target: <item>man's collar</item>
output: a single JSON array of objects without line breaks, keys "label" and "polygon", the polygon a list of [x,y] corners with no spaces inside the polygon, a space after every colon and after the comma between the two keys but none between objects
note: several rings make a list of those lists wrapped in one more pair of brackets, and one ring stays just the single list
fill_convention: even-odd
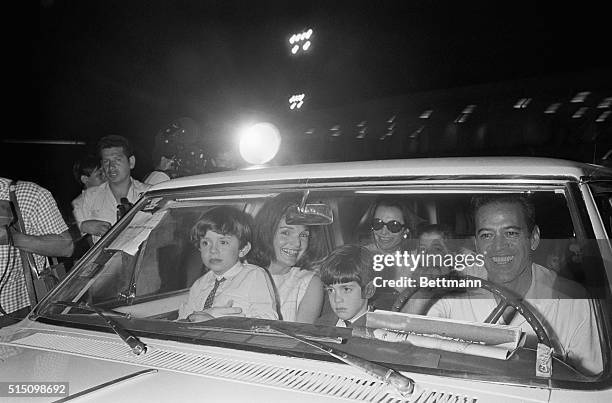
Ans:
[{"label": "man's collar", "polygon": [[[129,195],[134,193],[135,191],[135,185],[134,180],[131,176],[128,178],[129,184],[125,198],[126,197],[130,198],[129,197]],[[109,181],[106,182],[107,187],[115,197],[115,195],[111,186],[111,182]]]}]

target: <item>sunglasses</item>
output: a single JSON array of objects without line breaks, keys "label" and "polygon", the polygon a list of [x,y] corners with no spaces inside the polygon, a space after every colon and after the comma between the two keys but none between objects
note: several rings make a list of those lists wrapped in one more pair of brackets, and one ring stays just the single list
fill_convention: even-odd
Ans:
[{"label": "sunglasses", "polygon": [[373,218],[370,224],[371,228],[376,231],[381,230],[385,225],[391,233],[399,233],[405,226],[405,225],[396,220],[389,221],[384,223],[381,219]]}]

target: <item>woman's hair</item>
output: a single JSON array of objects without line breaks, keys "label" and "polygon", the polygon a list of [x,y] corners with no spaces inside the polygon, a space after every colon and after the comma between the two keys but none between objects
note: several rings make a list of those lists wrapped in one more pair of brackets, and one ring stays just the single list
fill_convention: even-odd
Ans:
[{"label": "woman's hair", "polygon": [[[255,264],[267,268],[277,258],[273,247],[274,239],[278,226],[281,220],[286,214],[289,207],[294,206],[300,206],[301,194],[297,193],[284,193],[266,201],[255,217],[253,250],[251,258]],[[296,264],[296,267],[309,270],[312,269],[312,263],[322,257],[324,253],[324,241],[322,229],[318,226],[307,226],[310,234],[308,247]]]},{"label": "woman's hair", "polygon": [[410,238],[414,238],[418,224],[424,220],[419,217],[406,205],[406,201],[398,198],[379,198],[371,205],[368,211],[366,224],[369,224],[374,217],[377,209],[382,206],[387,207],[393,207],[397,208],[401,211],[405,226],[409,229],[408,236]]},{"label": "woman's hair", "polygon": [[319,262],[320,274],[322,282],[326,285],[330,285],[355,281],[364,289],[366,285],[372,281],[374,276],[374,272],[372,268],[373,260],[373,255],[367,248],[358,245],[346,244],[334,249],[323,261]]},{"label": "woman's hair", "polygon": [[241,248],[251,241],[252,244],[252,235],[253,221],[250,215],[230,206],[221,206],[210,209],[204,213],[191,229],[190,239],[198,249],[200,240],[209,230],[224,235],[233,235],[237,237]]}]

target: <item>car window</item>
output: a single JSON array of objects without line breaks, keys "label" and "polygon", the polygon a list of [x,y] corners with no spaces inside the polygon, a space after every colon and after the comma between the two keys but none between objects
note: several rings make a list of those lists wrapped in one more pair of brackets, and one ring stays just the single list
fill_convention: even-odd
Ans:
[{"label": "car window", "polygon": [[[493,184],[489,187],[451,184],[441,181],[422,186],[396,185],[354,182],[304,188],[275,186],[268,191],[260,184],[229,189],[215,188],[177,192],[167,191],[145,197],[87,256],[67,282],[54,292],[50,301],[68,301],[95,305],[131,315],[130,329],[148,332],[149,336],[205,343],[213,340],[201,332],[196,335],[178,319],[180,306],[189,298],[191,287],[209,271],[203,261],[201,252],[191,235],[194,224],[212,210],[221,207],[231,207],[255,219],[265,203],[275,198],[289,195],[309,205],[325,206],[316,212],[331,211],[331,222],[316,221],[305,237],[320,237],[320,254],[308,269],[318,273],[324,258],[342,245],[361,245],[374,256],[391,256],[390,260],[371,260],[376,292],[371,300],[372,310],[395,311],[394,304],[402,290],[388,282],[398,276],[408,279],[414,270],[393,260],[400,251],[408,256],[440,255],[440,260],[433,259],[427,276],[470,276],[487,280],[483,251],[488,241],[512,244],[525,228],[498,229],[475,224],[473,208],[476,199],[501,196],[525,198],[534,206],[539,242],[531,248],[530,255],[540,271],[533,274],[551,290],[556,282],[570,285],[557,294],[535,295],[544,299],[582,300],[598,312],[610,302],[603,260],[595,240],[582,238],[576,229],[575,216],[572,211],[577,208],[569,195],[572,189],[556,182],[537,186]],[[537,381],[530,366],[535,358],[536,345],[525,346],[523,352],[503,361],[423,348],[409,349],[405,344],[376,341],[368,351],[367,343],[356,339],[345,347],[350,350],[357,344],[361,353],[375,360],[403,368],[421,365],[416,357],[435,353],[437,360],[423,360],[421,371],[437,368],[457,377],[470,372],[485,378],[492,372],[525,382]],[[80,309],[47,305],[39,309],[43,316],[74,326],[99,323],[97,316]],[[593,314],[600,321],[591,324],[596,345],[596,360],[602,363],[607,352],[603,339],[608,318]],[[434,295],[427,296],[427,309],[418,314],[426,317],[441,299],[456,297],[457,290],[439,286]],[[383,200],[392,200],[406,206],[401,217],[385,216],[377,218],[377,208]],[[445,235],[434,243],[439,249],[432,249],[419,236],[433,228],[445,228]],[[562,380],[588,379],[574,371],[562,370],[552,374]],[[563,346],[558,358],[573,366],[571,348]],[[213,322],[249,329],[256,321],[240,324],[236,317],[224,322]],[[395,249],[384,249],[385,242],[399,234],[401,238]],[[267,351],[286,354],[287,349],[276,347],[274,343],[264,343]],[[321,315],[333,310],[326,294]],[[232,348],[254,348],[248,338]],[[396,354],[378,354],[381,343]],[[254,256],[246,253],[245,263],[254,264]],[[605,215],[607,206],[600,197],[599,205]],[[546,320],[550,312],[543,312],[538,318]],[[322,328],[308,327],[309,331],[316,332]],[[377,239],[376,230],[385,235]],[[497,260],[507,259],[500,254]]]}]

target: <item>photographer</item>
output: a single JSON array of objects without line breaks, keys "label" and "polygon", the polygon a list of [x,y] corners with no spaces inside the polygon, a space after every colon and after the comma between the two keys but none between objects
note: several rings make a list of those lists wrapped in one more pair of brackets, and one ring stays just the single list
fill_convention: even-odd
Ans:
[{"label": "photographer", "polygon": [[172,122],[158,132],[155,138],[155,144],[153,152],[153,160],[156,165],[154,170],[144,180],[144,184],[153,185],[172,179],[179,177],[205,173],[207,170],[209,159],[206,149],[202,143],[199,126],[193,119],[186,117],[181,117]]}]

